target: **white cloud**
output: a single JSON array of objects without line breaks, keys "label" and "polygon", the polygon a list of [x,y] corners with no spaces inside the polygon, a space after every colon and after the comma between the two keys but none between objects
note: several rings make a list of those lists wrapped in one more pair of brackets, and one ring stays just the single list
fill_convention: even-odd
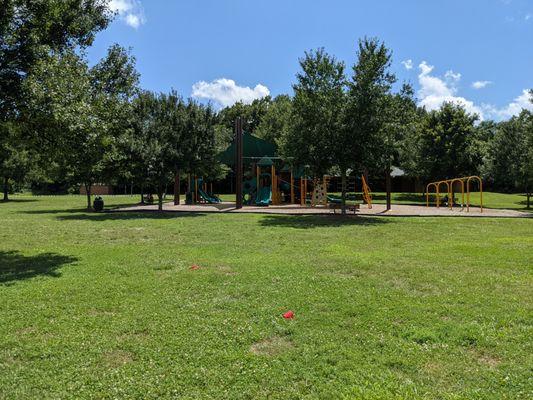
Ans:
[{"label": "white cloud", "polygon": [[413,61],[410,59],[400,62],[406,68],[404,69],[411,70],[413,67]]},{"label": "white cloud", "polygon": [[109,4],[109,8],[114,12],[116,12],[120,20],[124,21],[126,24],[135,29],[144,24],[146,20],[143,7],[139,0],[110,0]]},{"label": "white cloud", "polygon": [[467,112],[477,114],[483,119],[483,111],[471,101],[457,95],[457,85],[460,81],[461,75],[450,70],[446,72],[443,79],[439,77],[431,75],[434,68],[425,61],[421,61],[423,62],[419,65],[420,73],[418,77],[420,88],[418,92],[419,101],[419,105],[429,110],[439,109],[444,102],[449,102],[461,105],[465,108]]},{"label": "white cloud", "polygon": [[506,106],[502,108],[498,108],[492,105],[486,104],[481,104],[484,111],[487,116],[496,120],[503,120],[508,119],[519,114],[524,109],[528,110],[533,112],[533,105],[530,100],[531,97],[528,90],[524,89],[522,92],[522,94],[517,97],[510,103]]},{"label": "white cloud", "polygon": [[493,83],[490,81],[474,81],[471,86],[475,89],[478,90],[484,88]]},{"label": "white cloud", "polygon": [[530,20],[533,16],[530,12],[529,14],[526,14],[524,18],[525,18],[526,21]]},{"label": "white cloud", "polygon": [[[533,105],[530,101],[530,96],[529,91],[524,89],[521,94],[506,106],[499,108],[493,105],[484,103],[477,105],[472,101],[457,95],[458,90],[457,86],[461,78],[461,74],[447,71],[442,79],[431,74],[435,68],[424,61],[419,66],[420,71],[418,78],[420,87],[418,92],[419,102],[419,106],[424,107],[429,111],[439,109],[444,102],[450,102],[463,106],[467,112],[478,114],[481,120],[488,119],[493,119],[499,121],[507,119],[519,114],[524,109],[533,111]],[[481,88],[491,83],[488,81],[479,81],[472,84],[473,88]]]},{"label": "white cloud", "polygon": [[233,79],[220,78],[210,82],[200,81],[194,84],[192,88],[192,97],[202,99],[212,100],[223,107],[230,106],[240,101],[247,104],[251,103],[254,100],[268,96],[270,93],[269,89],[265,86],[261,84],[257,84],[254,88],[238,86]]}]

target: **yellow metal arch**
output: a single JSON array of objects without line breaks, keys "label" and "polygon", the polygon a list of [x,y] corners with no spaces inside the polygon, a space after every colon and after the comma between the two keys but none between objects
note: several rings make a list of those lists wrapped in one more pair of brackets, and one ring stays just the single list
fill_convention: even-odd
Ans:
[{"label": "yellow metal arch", "polygon": [[454,197],[453,199],[453,193],[452,195],[454,184],[457,182],[459,182],[461,186],[461,197],[462,195],[461,204],[461,208],[465,207],[464,206],[464,194],[465,194],[464,190],[465,188],[464,183],[464,179],[459,178],[455,178],[450,180],[450,185],[451,189],[450,192],[451,204],[453,208]]},{"label": "yellow metal arch", "polygon": [[436,183],[429,183],[426,187],[426,206],[429,207],[429,191],[431,186],[435,187],[435,192],[437,195],[437,199],[438,197],[438,187]]},{"label": "yellow metal arch", "polygon": [[467,211],[468,213],[470,206],[470,181],[477,180],[479,184],[480,194],[480,211],[483,212],[483,188],[482,179],[478,176],[470,176],[466,177],[456,178],[434,182],[429,183],[426,187],[426,206],[429,207],[429,200],[430,188],[434,187],[436,194],[436,207],[439,208],[440,206],[440,188],[442,184],[446,185],[448,196],[448,205],[451,210],[454,204],[454,200],[452,195],[452,191],[455,183],[459,182],[461,186],[462,203],[460,207],[464,208],[465,200],[464,202],[465,184],[466,181],[467,202],[466,200]]},{"label": "yellow metal arch", "polygon": [[439,208],[440,204],[440,200],[439,195],[440,187],[442,184],[446,184],[448,196],[448,202],[450,205],[449,201],[450,195],[450,185],[448,181],[444,180],[445,181],[441,181],[437,182],[437,189],[438,187],[437,196],[437,208]]},{"label": "yellow metal arch", "polygon": [[470,181],[473,180],[478,180],[479,184],[480,192],[480,211],[482,214],[483,210],[483,187],[481,178],[478,176],[471,176],[467,178],[467,211],[469,211],[470,205]]}]

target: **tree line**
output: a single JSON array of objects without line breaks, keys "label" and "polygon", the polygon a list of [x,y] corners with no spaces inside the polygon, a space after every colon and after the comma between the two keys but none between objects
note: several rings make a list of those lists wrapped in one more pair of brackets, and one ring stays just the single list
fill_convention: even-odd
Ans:
[{"label": "tree line", "polygon": [[224,176],[226,169],[216,161],[216,154],[232,142],[235,117],[242,117],[244,130],[277,144],[281,155],[296,165],[306,166],[310,174],[318,177],[327,173],[341,176],[343,204],[346,197],[346,177],[355,174],[378,174],[390,182],[391,167],[399,167],[408,175],[425,181],[480,174],[498,190],[528,192],[528,204],[532,185],[533,117],[527,110],[505,122],[480,121],[457,104],[446,103],[438,110],[428,111],[418,106],[410,84],[399,85],[391,70],[392,52],[376,38],[364,38],[358,42],[354,65],[348,70],[345,64],[322,49],[307,51],[301,59],[292,94],[258,99],[249,104],[237,103],[221,110],[181,97],[177,92],[155,93],[141,89],[134,59],[129,50],[112,45],[103,59],[91,67],[85,54],[97,33],[105,28],[115,16],[109,9],[107,0],[7,0],[0,18],[0,171],[5,201],[13,187],[45,182],[65,182],[73,187],[84,186],[87,193],[87,207],[91,207],[91,188],[96,183],[127,182],[157,193],[160,209],[166,188],[176,176],[188,173],[216,178]]}]

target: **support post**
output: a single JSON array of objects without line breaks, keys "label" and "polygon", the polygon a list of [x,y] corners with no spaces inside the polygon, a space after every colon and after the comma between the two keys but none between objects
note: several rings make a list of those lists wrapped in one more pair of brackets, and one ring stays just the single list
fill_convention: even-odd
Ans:
[{"label": "support post", "polygon": [[391,210],[391,179],[390,168],[391,167],[387,168],[386,177],[386,209],[387,211]]},{"label": "support post", "polygon": [[307,205],[306,201],[307,193],[307,178],[304,178],[304,190],[303,201],[303,205],[305,206]]},{"label": "support post", "polygon": [[198,203],[198,178],[195,174],[194,178],[195,192],[194,200],[194,203]]},{"label": "support post", "polygon": [[290,188],[291,204],[294,204],[295,202],[294,184],[294,182],[293,171],[291,167],[290,184]]},{"label": "support post", "polygon": [[180,203],[180,169],[177,169],[177,171],[175,175],[174,188],[174,205],[179,205]]},{"label": "support post", "polygon": [[236,181],[236,208],[240,210],[243,206],[243,192],[242,188],[243,180],[243,167],[242,163],[243,153],[242,121],[241,117],[238,117],[235,122],[235,143],[236,153],[235,157]]}]

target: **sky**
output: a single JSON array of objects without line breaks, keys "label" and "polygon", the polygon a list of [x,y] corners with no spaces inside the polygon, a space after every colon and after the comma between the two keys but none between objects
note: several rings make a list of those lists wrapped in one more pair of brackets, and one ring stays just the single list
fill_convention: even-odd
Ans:
[{"label": "sky", "polygon": [[100,32],[88,54],[92,63],[105,56],[108,47],[115,42],[130,49],[136,59],[143,89],[166,93],[173,88],[186,98],[192,97],[204,102],[211,101],[217,108],[230,105],[237,101],[249,102],[267,95],[291,94],[299,66],[298,61],[306,50],[324,47],[326,51],[346,63],[348,73],[356,60],[357,40],[365,36],[380,38],[392,51],[393,59],[391,69],[396,75],[399,83],[407,82],[413,85],[418,103],[429,110],[438,108],[445,100],[462,104],[468,111],[478,113],[482,119],[504,120],[519,113],[522,108],[532,109],[526,90],[533,87],[533,0],[328,0],[110,0],[117,17],[107,30]]}]

